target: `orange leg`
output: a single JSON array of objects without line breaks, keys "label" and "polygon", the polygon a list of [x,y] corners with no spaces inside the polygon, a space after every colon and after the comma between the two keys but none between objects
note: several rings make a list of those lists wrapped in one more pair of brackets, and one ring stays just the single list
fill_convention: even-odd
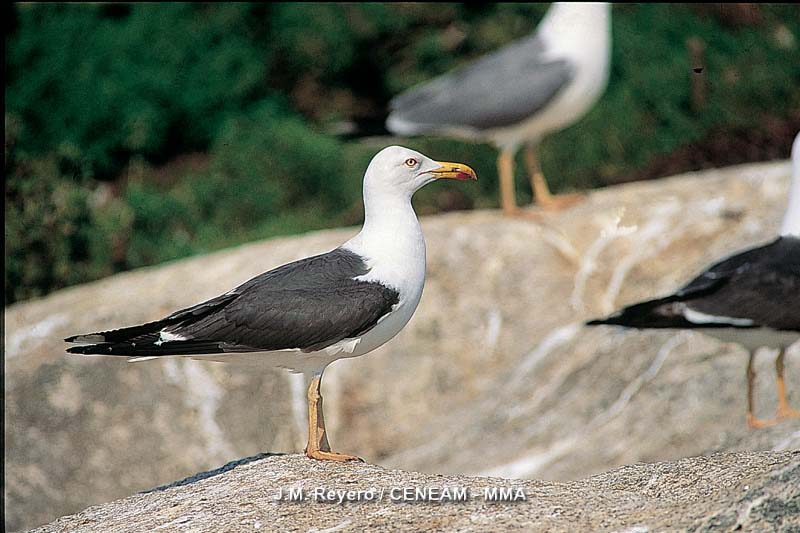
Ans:
[{"label": "orange leg", "polygon": [[786,388],[784,376],[784,365],[785,349],[782,349],[779,354],[776,360],[777,390],[778,388],[778,406],[776,414],[776,418],[779,419],[793,417],[800,417],[800,411],[792,409],[789,405],[786,396]]},{"label": "orange leg", "polygon": [[323,412],[323,399],[320,392],[321,380],[321,374],[314,376],[309,386],[307,395],[308,403],[309,427],[309,435],[308,442],[305,452],[308,457],[316,460],[349,461],[364,461],[358,457],[351,455],[331,452],[326,433]]},{"label": "orange leg", "polygon": [[534,213],[520,209],[516,203],[514,184],[514,165],[513,161],[514,153],[511,149],[502,149],[498,157],[497,164],[498,173],[500,184],[500,200],[503,213],[507,216],[536,220],[540,220],[540,217]]},{"label": "orange leg", "polygon": [[579,202],[583,199],[583,195],[575,193],[555,196],[551,193],[543,175],[536,152],[536,148],[533,144],[529,143],[524,146],[524,155],[526,166],[534,196],[535,203],[542,208],[548,210],[557,210],[569,207]]},{"label": "orange leg", "polygon": [[514,215],[519,210],[516,204],[514,187],[513,164],[513,152],[509,150],[503,149],[498,156],[497,163],[498,174],[500,183],[500,199],[503,212],[507,215]]},{"label": "orange leg", "polygon": [[760,428],[767,427],[776,423],[776,420],[762,420],[755,417],[754,412],[754,383],[756,375],[754,368],[754,361],[755,351],[750,352],[747,370],[747,399],[748,403],[747,414],[747,425],[753,428]]}]

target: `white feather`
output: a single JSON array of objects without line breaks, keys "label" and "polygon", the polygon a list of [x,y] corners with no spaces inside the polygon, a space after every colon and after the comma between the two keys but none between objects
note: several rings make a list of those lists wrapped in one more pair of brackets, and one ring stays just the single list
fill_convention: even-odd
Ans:
[{"label": "white feather", "polygon": [[751,319],[712,315],[700,312],[684,306],[682,315],[689,321],[695,324],[727,324],[735,326],[752,326],[754,323]]},{"label": "white feather", "polygon": [[784,236],[789,236],[800,237],[800,133],[798,133],[794,141],[792,149],[792,174],[790,186],[788,205],[783,219],[780,233]]}]

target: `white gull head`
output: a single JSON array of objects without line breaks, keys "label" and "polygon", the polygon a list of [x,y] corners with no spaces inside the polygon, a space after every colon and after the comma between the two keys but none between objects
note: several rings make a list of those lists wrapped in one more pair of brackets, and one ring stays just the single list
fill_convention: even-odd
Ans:
[{"label": "white gull head", "polygon": [[425,185],[437,179],[447,178],[461,180],[477,179],[474,171],[468,166],[458,163],[449,163],[435,161],[416,151],[399,146],[388,146],[374,156],[367,169],[364,178],[364,197],[365,203],[370,201],[372,197],[379,195],[383,196],[388,195],[406,199],[410,199],[415,192]]}]

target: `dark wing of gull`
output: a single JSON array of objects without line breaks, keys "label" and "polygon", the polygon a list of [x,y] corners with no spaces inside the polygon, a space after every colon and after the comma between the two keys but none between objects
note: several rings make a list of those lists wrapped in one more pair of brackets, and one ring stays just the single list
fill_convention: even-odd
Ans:
[{"label": "dark wing of gull", "polygon": [[800,331],[800,238],[782,236],[771,243],[736,254],[713,265],[673,295],[632,305],[605,319],[589,321],[588,325],[608,324],[639,328],[744,328],[764,327],[784,331]]},{"label": "dark wing of gull", "polygon": [[544,44],[536,35],[530,35],[468,65],[411,89],[393,99],[390,104],[391,113],[387,121],[388,128],[396,133],[412,134],[451,129],[483,130],[514,125],[543,109],[573,78],[573,67],[567,60],[546,58]]},{"label": "dark wing of gull", "polygon": [[287,264],[253,278],[230,292],[197,305],[176,312],[161,320],[127,328],[70,337],[65,341],[90,344],[68,348],[70,353],[133,356],[186,355],[234,352],[255,352],[293,349],[316,351],[344,339],[359,336],[373,327],[398,301],[398,291],[376,282],[357,281],[353,278],[366,274],[369,270],[359,255],[341,248],[334,251]]}]

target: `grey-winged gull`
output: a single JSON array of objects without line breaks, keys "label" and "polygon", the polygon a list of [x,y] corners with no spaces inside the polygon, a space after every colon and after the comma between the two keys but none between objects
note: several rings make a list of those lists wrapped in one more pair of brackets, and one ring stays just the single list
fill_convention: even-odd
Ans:
[{"label": "grey-winged gull", "polygon": [[714,264],[676,292],[668,296],[631,305],[605,319],[589,321],[589,325],[610,324],[642,329],[649,328],[693,329],[727,342],[738,342],[750,352],[747,370],[747,422],[753,428],[772,424],[776,420],[759,420],[754,414],[754,353],[760,347],[770,347],[780,350],[776,360],[778,403],[776,419],[800,416],[800,411],[791,409],[787,403],[784,375],[785,350],[800,338],[800,133],[794,140],[792,152],[793,172],[788,205],[778,238],[768,244],[744,250]]},{"label": "grey-winged gull", "polygon": [[309,433],[306,455],[314,459],[342,461],[359,459],[355,456],[331,452],[325,429],[320,388],[323,371],[334,360],[365,355],[394,337],[410,319],[420,300],[425,279],[426,255],[424,238],[411,202],[412,194],[435,179],[477,180],[474,170],[464,164],[438,162],[407,148],[392,146],[382,150],[370,162],[363,180],[365,219],[360,232],[335,250],[284,265],[264,273],[213,299],[175,312],[160,320],[131,327],[69,337],[65,341],[83,344],[69,348],[67,352],[86,355],[128,356],[132,361],[172,356],[186,356],[198,359],[248,362],[285,368],[305,375],[308,383]]},{"label": "grey-winged gull", "polygon": [[436,134],[475,140],[488,140],[500,148],[497,164],[500,186],[501,205],[505,214],[522,215],[515,203],[513,156],[523,144],[528,174],[537,204],[544,208],[564,207],[577,201],[578,195],[552,196],[541,171],[537,150],[540,140],[546,135],[575,123],[595,104],[607,85],[610,59],[610,6],[606,3],[554,3],[533,33],[463,67],[417,86],[394,98],[390,104],[391,111],[386,123],[389,130],[398,135]]}]

